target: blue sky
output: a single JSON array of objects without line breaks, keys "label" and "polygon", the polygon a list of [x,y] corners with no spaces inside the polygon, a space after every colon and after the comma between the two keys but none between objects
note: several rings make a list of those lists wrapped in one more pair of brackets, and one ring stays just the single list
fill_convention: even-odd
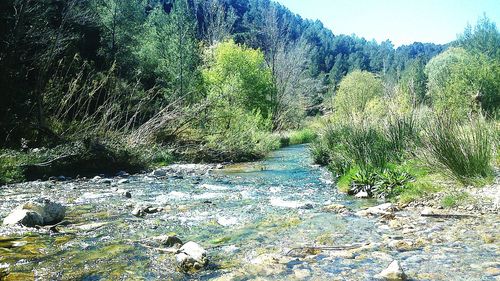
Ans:
[{"label": "blue sky", "polygon": [[369,40],[374,39],[380,42],[387,39],[391,40],[396,47],[403,44],[410,44],[416,41],[439,43],[447,43],[455,39],[457,35],[463,31],[467,23],[475,24],[478,18],[484,13],[499,26],[500,20],[500,0],[276,0],[304,18],[320,20],[336,34],[355,34]]}]

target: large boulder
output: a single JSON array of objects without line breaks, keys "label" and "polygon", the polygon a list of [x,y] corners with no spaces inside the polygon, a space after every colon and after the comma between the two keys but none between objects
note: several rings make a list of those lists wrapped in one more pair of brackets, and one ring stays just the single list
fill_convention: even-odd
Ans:
[{"label": "large boulder", "polygon": [[390,281],[403,281],[407,280],[407,277],[397,260],[394,260],[389,266],[380,273],[375,276],[375,278]]},{"label": "large boulder", "polygon": [[17,207],[4,219],[3,224],[6,225],[22,225],[28,227],[51,225],[61,222],[65,216],[66,209],[63,205],[51,201],[45,198],[32,200]]},{"label": "large boulder", "polygon": [[177,263],[179,267],[182,271],[188,272],[197,271],[205,267],[208,263],[207,253],[205,249],[203,249],[200,245],[192,241],[185,244],[177,251],[176,258]]}]

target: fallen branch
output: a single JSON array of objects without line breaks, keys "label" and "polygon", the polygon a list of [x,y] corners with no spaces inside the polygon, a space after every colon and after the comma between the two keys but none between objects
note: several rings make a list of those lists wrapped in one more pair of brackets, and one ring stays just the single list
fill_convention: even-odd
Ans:
[{"label": "fallen branch", "polygon": [[440,218],[447,218],[451,219],[453,218],[457,219],[466,218],[473,218],[477,216],[465,214],[421,214],[422,217]]},{"label": "fallen branch", "polygon": [[370,243],[365,243],[361,244],[350,245],[338,246],[312,246],[298,247],[290,249],[285,255],[289,255],[295,251],[304,251],[304,250],[309,253],[319,252],[324,251],[337,251],[350,250],[360,248],[369,244]]}]

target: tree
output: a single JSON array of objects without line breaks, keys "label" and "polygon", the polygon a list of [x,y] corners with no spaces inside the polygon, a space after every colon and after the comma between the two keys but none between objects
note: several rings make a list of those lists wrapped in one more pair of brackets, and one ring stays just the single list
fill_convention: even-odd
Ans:
[{"label": "tree", "polygon": [[450,49],[431,60],[426,66],[425,71],[429,78],[428,87],[428,94],[436,110],[449,113],[453,118],[463,118],[473,111],[484,110],[488,113],[493,113],[498,110],[500,103],[500,69],[498,63],[494,63],[484,55],[480,54],[474,55],[462,48],[450,48]]},{"label": "tree", "polygon": [[197,5],[198,24],[201,36],[207,43],[210,46],[230,38],[237,18],[233,8],[230,6],[226,6],[222,0],[201,0]]},{"label": "tree", "polygon": [[230,40],[216,45],[207,51],[206,65],[203,71],[203,76],[207,89],[207,102],[209,107],[202,125],[206,133],[207,139],[211,147],[228,152],[230,155],[238,154],[237,150],[252,154],[256,151],[267,151],[267,146],[263,132],[269,132],[272,128],[271,124],[272,104],[271,98],[275,90],[273,84],[271,70],[266,66],[263,52],[239,45]]},{"label": "tree", "polygon": [[350,120],[362,120],[367,117],[365,112],[368,108],[371,102],[378,98],[382,97],[383,93],[383,86],[381,80],[371,73],[366,71],[353,71],[343,78],[340,83],[338,91],[334,99],[334,105],[335,113],[338,118],[346,118]]},{"label": "tree", "polygon": [[151,87],[157,85],[165,87],[165,98],[183,99],[189,103],[193,102],[199,99],[201,78],[199,69],[199,65],[201,61],[199,47],[195,35],[195,26],[194,17],[190,9],[186,0],[180,0],[175,2],[171,11],[168,15],[161,5],[156,6],[150,13],[144,27],[143,35],[138,48],[135,53],[141,62],[141,75]]},{"label": "tree", "polygon": [[465,28],[464,32],[459,36],[455,44],[456,45],[474,53],[480,53],[497,60],[500,60],[500,33],[497,28],[495,23],[485,16],[479,19],[474,28],[469,25]]},{"label": "tree", "polygon": [[136,62],[131,61],[133,58],[132,53],[134,48],[138,43],[138,36],[141,32],[140,28],[146,19],[146,11],[145,13],[146,4],[145,0],[136,0],[132,1],[126,0],[94,0],[93,6],[97,16],[99,26],[102,29],[101,42],[102,49],[100,51],[101,56],[103,56],[109,65],[116,63],[121,73],[133,75],[131,72],[132,66]]}]

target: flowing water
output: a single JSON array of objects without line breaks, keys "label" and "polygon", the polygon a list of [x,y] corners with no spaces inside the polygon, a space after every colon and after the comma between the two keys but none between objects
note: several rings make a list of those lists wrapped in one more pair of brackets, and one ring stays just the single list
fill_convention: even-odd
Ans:
[{"label": "flowing water", "polygon": [[[4,217],[16,206],[32,198],[45,196],[68,206],[67,218],[73,225],[60,228],[60,233],[0,226],[0,280],[3,270],[10,272],[6,280],[179,280],[220,278],[224,280],[249,280],[259,277],[274,280],[292,280],[297,278],[313,280],[370,280],[394,259],[399,259],[409,275],[416,280],[497,280],[493,275],[484,275],[485,263],[492,270],[498,269],[499,248],[497,243],[487,244],[478,239],[476,230],[470,229],[441,242],[404,251],[391,250],[382,243],[388,238],[401,235],[373,218],[324,212],[322,206],[335,203],[342,204],[355,211],[378,203],[370,200],[355,200],[337,192],[327,172],[311,163],[306,145],[287,148],[276,152],[263,161],[232,166],[203,176],[191,175],[160,178],[145,175],[131,176],[130,182],[117,186],[132,191],[132,200],[115,192],[116,186],[89,181],[78,181],[57,183],[41,182],[28,183],[0,188],[0,218]],[[159,251],[151,244],[152,238],[165,234],[176,235],[184,241],[195,241],[209,251],[210,263],[207,269],[192,275],[186,275],[176,270],[174,254]],[[365,250],[340,254],[331,251],[316,252],[306,257],[286,255],[291,248],[315,245],[339,246],[365,244],[371,244]],[[138,218],[130,214],[133,206],[140,203],[163,207],[164,211]],[[457,222],[443,221],[424,228],[432,234],[432,227],[441,229],[457,227]],[[281,260],[275,264],[256,262],[267,254],[278,255]],[[476,225],[491,224],[489,229],[498,230],[498,216]]]}]

